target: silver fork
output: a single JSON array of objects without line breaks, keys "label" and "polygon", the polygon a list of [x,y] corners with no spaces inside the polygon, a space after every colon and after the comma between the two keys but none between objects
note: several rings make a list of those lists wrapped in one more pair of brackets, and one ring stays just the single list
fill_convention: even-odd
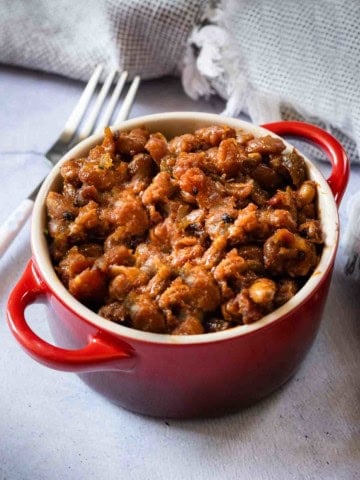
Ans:
[{"label": "silver fork", "polygon": [[[99,92],[92,108],[80,129],[78,128],[89,106],[90,102],[94,95],[103,69],[103,65],[98,65],[94,71],[85,88],[78,102],[70,115],[60,136],[45,154],[45,157],[54,165],[74,145],[88,136],[92,133],[99,133],[109,124],[126,81],[128,73],[125,71],[121,73],[114,69],[108,74]],[[20,203],[20,205],[13,211],[0,228],[0,256],[3,255],[31,214],[36,196],[43,182],[44,178],[30,195]],[[112,124],[116,125],[127,118],[131,110],[141,78],[137,75],[133,80],[119,111],[117,116]],[[110,90],[116,76],[118,77],[108,103],[95,128],[96,121],[108,96]]]}]

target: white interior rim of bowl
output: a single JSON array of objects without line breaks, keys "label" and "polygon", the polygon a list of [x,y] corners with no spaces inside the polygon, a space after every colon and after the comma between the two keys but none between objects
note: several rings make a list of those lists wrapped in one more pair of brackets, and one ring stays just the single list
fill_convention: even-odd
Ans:
[{"label": "white interior rim of bowl", "polygon": [[[163,344],[197,344],[221,341],[256,331],[278,320],[302,303],[320,283],[333,263],[338,241],[338,213],[332,192],[327,182],[317,168],[304,156],[310,178],[318,184],[318,195],[319,213],[325,238],[325,243],[321,259],[315,271],[296,295],[285,304],[253,324],[241,325],[219,332],[185,336],[165,334],[150,333],[120,325],[101,317],[84,306],[69,293],[56,275],[48,252],[47,243],[44,233],[46,216],[45,209],[45,199],[56,178],[59,178],[59,170],[61,163],[68,159],[84,155],[104,137],[100,134],[91,136],[83,141],[66,154],[63,158],[52,170],[45,181],[37,197],[33,212],[31,237],[32,251],[42,278],[58,298],[74,312],[100,329],[118,336],[139,341]],[[171,113],[157,114],[140,117],[123,122],[120,126],[113,126],[112,130],[128,130],[141,126],[145,126],[153,131],[158,131],[158,127],[164,124],[170,127],[174,125],[184,125],[181,129],[184,133],[192,130],[191,126],[186,130],[186,125],[207,126],[214,124],[226,124],[236,129],[241,129],[250,131],[256,135],[275,135],[265,129],[240,120],[214,114],[191,112],[173,112]],[[293,148],[289,143],[282,139],[288,148]]]}]

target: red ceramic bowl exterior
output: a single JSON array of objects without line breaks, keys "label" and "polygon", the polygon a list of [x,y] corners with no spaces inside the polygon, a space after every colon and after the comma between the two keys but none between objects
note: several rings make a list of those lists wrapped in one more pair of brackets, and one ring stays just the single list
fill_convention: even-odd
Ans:
[{"label": "red ceramic bowl exterior", "polygon": [[[8,322],[11,330],[22,347],[36,360],[52,368],[77,372],[90,386],[124,408],[147,415],[170,417],[191,417],[216,415],[248,405],[270,393],[289,379],[300,364],[315,338],[319,327],[329,287],[337,245],[337,232],[333,232],[335,238],[325,266],[314,274],[314,286],[290,308],[282,307],[256,325],[236,328],[231,331],[188,337],[148,334],[112,324],[90,312],[75,301],[70,302],[66,292],[62,292],[48,276],[36,252],[10,296],[8,304]],[[334,197],[331,202],[339,204],[348,179],[348,162],[345,152],[337,141],[327,133],[314,126],[297,122],[280,122],[266,127],[281,135],[290,134],[303,137],[317,144],[327,152],[333,165],[333,170],[329,181]],[[25,307],[40,296],[45,296],[50,308],[49,324],[56,343],[64,348],[53,346],[38,337],[29,327],[24,316]],[[211,115],[212,123],[226,123],[226,119]],[[337,217],[334,221],[334,229],[337,229]]]}]

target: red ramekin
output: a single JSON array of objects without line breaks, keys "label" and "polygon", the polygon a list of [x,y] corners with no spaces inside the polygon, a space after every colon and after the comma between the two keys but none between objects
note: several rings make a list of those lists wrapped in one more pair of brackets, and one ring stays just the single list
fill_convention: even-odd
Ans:
[{"label": "red ramekin", "polygon": [[[149,333],[125,327],[102,318],[74,299],[58,279],[52,266],[44,230],[46,222],[45,200],[49,191],[60,185],[59,169],[62,162],[70,158],[86,155],[90,148],[102,141],[102,135],[91,136],[72,149],[51,172],[41,188],[34,207],[31,238],[32,256],[22,276],[9,297],[7,314],[9,327],[17,340],[29,355],[39,362],[49,367],[78,373],[87,384],[124,408],[147,415],[170,417],[188,417],[217,415],[249,404],[267,395],[288,380],[294,373],[312,344],[318,330],[331,278],[338,241],[339,226],[337,209],[346,186],[349,173],[349,164],[343,148],[331,135],[315,126],[298,122],[278,122],[260,127],[238,120],[211,114],[187,112],[183,113],[177,112],[147,116],[123,122],[118,130],[129,130],[139,126],[171,136],[193,131],[197,128],[214,124],[224,124],[260,135],[291,135],[313,143],[325,151],[332,164],[332,175],[326,180],[313,164],[305,158],[310,178],[318,184],[318,207],[325,239],[325,244],[319,265],[304,286],[291,300],[256,323],[237,327],[221,332],[189,336],[179,336]],[[50,309],[49,324],[55,343],[63,347],[54,346],[39,338],[31,329],[23,315],[26,307],[39,297],[44,297]]]}]

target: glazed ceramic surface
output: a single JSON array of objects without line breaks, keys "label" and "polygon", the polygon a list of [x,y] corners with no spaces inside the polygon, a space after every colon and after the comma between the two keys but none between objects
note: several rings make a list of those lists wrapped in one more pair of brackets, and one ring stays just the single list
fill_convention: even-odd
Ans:
[{"label": "glazed ceramic surface", "polygon": [[[349,172],[348,160],[340,144],[329,134],[314,126],[297,122],[280,122],[268,125],[266,130],[239,120],[208,114],[175,112],[144,117],[124,122],[118,130],[128,130],[142,125],[151,131],[162,131],[168,136],[178,135],[200,127],[215,124],[225,124],[262,135],[274,132],[279,135],[291,135],[313,142],[325,151],[333,164],[333,170],[328,180],[305,158],[309,175],[318,184],[318,205],[325,238],[325,245],[319,265],[305,285],[290,301],[254,324],[241,326],[221,332],[190,336],[175,336],[138,331],[111,322],[97,315],[75,300],[60,282],[52,266],[44,233],[46,219],[45,202],[48,191],[57,187],[60,181],[59,170],[61,163],[70,158],[84,155],[102,139],[101,135],[91,137],[72,149],[52,171],[43,185],[35,204],[32,225],[32,257],[22,277],[10,295],[8,306],[8,320],[10,328],[20,344],[33,358],[49,367],[78,373],[86,383],[121,406],[143,414],[171,417],[187,417],[215,415],[247,405],[267,395],[288,380],[298,367],[315,338],[322,316],[332,272],[338,241],[338,221],[337,208],[345,189]],[[49,323],[57,347],[42,340],[31,330],[24,316],[25,307],[40,296],[45,298],[50,308]]]}]

